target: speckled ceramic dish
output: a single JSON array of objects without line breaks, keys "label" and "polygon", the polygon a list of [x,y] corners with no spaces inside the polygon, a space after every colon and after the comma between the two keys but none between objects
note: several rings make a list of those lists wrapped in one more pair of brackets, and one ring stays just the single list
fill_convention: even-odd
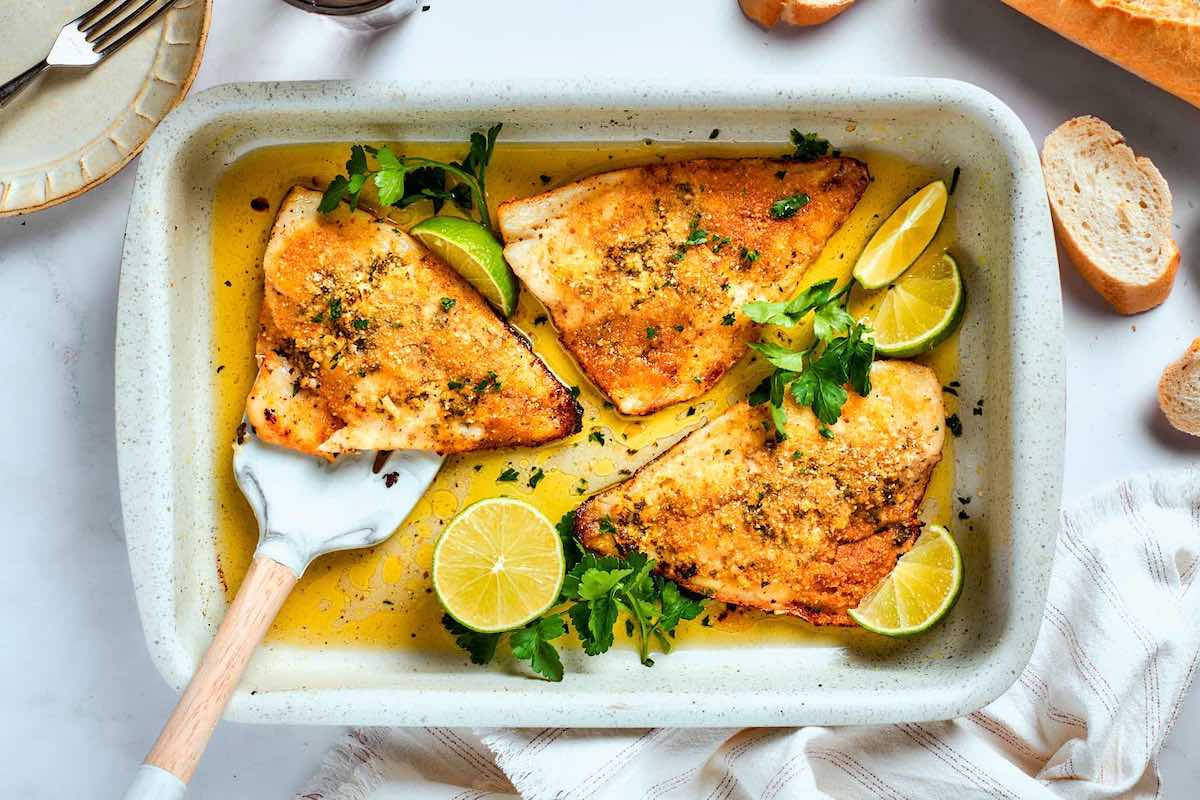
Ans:
[{"label": "speckled ceramic dish", "polygon": [[834,646],[746,641],[734,647],[682,647],[647,670],[631,657],[592,658],[569,652],[567,676],[559,685],[531,679],[503,665],[485,670],[444,654],[268,645],[257,655],[228,712],[239,721],[387,725],[765,725],[883,723],[953,717],[980,707],[1002,693],[1022,672],[1038,632],[1058,521],[1064,427],[1062,321],[1056,256],[1037,151],[1017,116],[993,96],[965,83],[920,79],[857,79],[852,83],[763,78],[750,86],[698,81],[671,83],[415,83],[411,85],[330,83],[229,85],[193,96],[162,123],[145,150],[133,196],[120,285],[116,385],[120,478],[130,561],[148,646],[165,679],[176,688],[187,682],[223,611],[224,595],[216,573],[212,463],[215,439],[211,394],[210,235],[213,189],[223,171],[241,155],[267,144],[331,141],[452,140],[483,123],[503,118],[505,141],[696,140],[719,127],[723,141],[779,143],[790,127],[819,131],[845,148],[877,147],[945,172],[964,166],[955,196],[960,258],[971,293],[958,352],[965,410],[981,400],[986,408],[954,447],[957,494],[974,498],[959,538],[967,567],[962,599],[945,623],[916,639],[897,642],[858,631]]},{"label": "speckled ceramic dish", "polygon": [[[212,0],[181,0],[164,18],[98,66],[86,70],[50,69],[0,113],[0,217],[27,213],[64,202],[109,179],[140,151],[156,125],[186,94],[199,67],[210,18]],[[6,0],[0,4],[0,82],[8,80],[44,58],[61,27],[95,4],[97,0]]]}]

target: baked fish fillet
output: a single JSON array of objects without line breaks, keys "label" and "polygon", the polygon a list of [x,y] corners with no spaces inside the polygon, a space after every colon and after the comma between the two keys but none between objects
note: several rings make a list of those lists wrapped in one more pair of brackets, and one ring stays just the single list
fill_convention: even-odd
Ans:
[{"label": "baked fish fillet", "polygon": [[[754,299],[778,300],[792,296],[807,269],[848,216],[870,182],[865,163],[851,158],[822,158],[808,164],[779,159],[745,158],[695,160],[623,169],[598,175],[527,199],[502,203],[498,213],[507,260],[529,290],[545,304],[564,344],[588,376],[622,413],[642,415],[704,393],[742,356],[757,333],[738,309]],[[776,219],[770,212],[776,200],[806,193],[811,200],[791,216]],[[685,244],[699,230],[703,243]]]},{"label": "baked fish fillet", "polygon": [[247,417],[260,438],[307,453],[326,456],[357,450],[408,449],[453,453],[510,445],[535,445],[579,431],[582,411],[571,395],[519,337],[456,272],[403,232],[363,211],[338,210],[328,216],[317,211],[322,193],[297,186],[284,198],[264,255],[265,286],[256,351],[261,366],[247,402]]},{"label": "baked fish fillet", "polygon": [[892,569],[898,557],[909,549],[921,525],[916,513],[944,443],[944,415],[940,385],[930,368],[906,362],[880,360],[872,368],[873,391],[865,398],[851,392],[831,439],[822,437],[812,412],[788,402],[787,439],[777,442],[766,408],[737,404],[638,471],[633,477],[590,498],[576,513],[576,533],[587,547],[604,553],[640,551],[658,559],[658,571],[683,586],[732,604],[799,616],[819,625],[850,625],[847,612]]}]

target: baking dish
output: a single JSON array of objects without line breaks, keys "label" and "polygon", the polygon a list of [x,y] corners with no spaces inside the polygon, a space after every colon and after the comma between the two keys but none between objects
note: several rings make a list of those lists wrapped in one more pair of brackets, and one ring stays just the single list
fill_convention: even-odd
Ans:
[{"label": "baking dish", "polygon": [[747,642],[739,647],[681,648],[649,670],[632,658],[587,658],[569,652],[566,680],[551,685],[502,666],[484,670],[444,654],[269,644],[256,656],[227,714],[239,721],[376,725],[516,725],[520,726],[765,725],[884,723],[953,717],[983,706],[1015,681],[1029,658],[1040,622],[1059,511],[1064,425],[1062,322],[1056,255],[1036,149],[1019,119],[995,97],[966,83],[931,79],[802,80],[762,77],[751,86],[711,81],[464,83],[365,84],[341,82],[227,85],[192,96],[159,126],[142,156],[131,205],[120,283],[116,367],[118,455],[125,528],[133,577],[148,648],[164,678],[177,689],[185,684],[223,612],[224,596],[216,571],[212,464],[214,437],[211,406],[210,229],[213,190],[223,171],[241,155],[265,145],[329,141],[456,141],[483,122],[503,118],[506,141],[689,141],[718,128],[729,142],[779,142],[790,127],[819,131],[845,148],[876,147],[943,171],[964,167],[956,193],[959,254],[971,293],[959,345],[960,381],[982,400],[987,412],[954,447],[957,494],[973,497],[970,532],[959,536],[968,568],[961,601],[946,622],[914,641],[894,642],[865,636],[844,647]]}]

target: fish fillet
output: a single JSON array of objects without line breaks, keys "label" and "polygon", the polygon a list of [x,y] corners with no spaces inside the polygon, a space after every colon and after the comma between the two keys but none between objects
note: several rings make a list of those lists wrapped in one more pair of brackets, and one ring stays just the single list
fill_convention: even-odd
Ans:
[{"label": "fish fillet", "polygon": [[264,255],[265,286],[256,351],[261,366],[247,402],[247,417],[261,439],[326,458],[345,451],[407,449],[453,453],[511,445],[535,445],[569,435],[580,429],[581,409],[571,395],[519,337],[455,271],[401,231],[361,210],[340,209],[327,215],[317,211],[322,193],[297,186],[284,198]]},{"label": "fish fillet", "polygon": [[659,572],[683,586],[732,604],[799,616],[817,624],[850,625],[846,612],[891,571],[898,557],[909,549],[921,525],[916,514],[934,467],[939,462],[944,438],[944,414],[940,385],[930,368],[908,362],[880,361],[872,366],[872,392],[865,398],[851,392],[831,439],[824,438],[811,411],[788,402],[787,438],[777,442],[766,408],[737,404],[638,471],[633,477],[590,498],[576,513],[576,533],[587,547],[604,553],[640,551],[657,559]]},{"label": "fish fillet", "polygon": [[[527,199],[502,203],[498,213],[508,262],[530,291],[546,305],[563,343],[592,381],[623,413],[641,415],[696,397],[712,386],[743,354],[756,332],[738,308],[754,299],[778,300],[792,296],[805,272],[855,206],[870,181],[866,164],[852,158],[823,158],[807,164],[778,159],[696,159],[606,172]],[[811,199],[792,216],[777,220],[770,212],[774,201],[804,193]],[[685,244],[697,230],[705,232],[703,244]]]}]

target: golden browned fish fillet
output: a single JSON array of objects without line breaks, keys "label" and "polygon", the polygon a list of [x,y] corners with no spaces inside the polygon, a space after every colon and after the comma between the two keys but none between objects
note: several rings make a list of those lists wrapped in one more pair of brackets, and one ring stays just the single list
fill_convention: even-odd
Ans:
[{"label": "golden browned fish fillet", "polygon": [[455,271],[402,232],[364,212],[342,208],[327,216],[317,211],[322,193],[296,186],[283,201],[264,255],[265,285],[257,347],[260,369],[247,401],[247,417],[261,439],[322,457],[355,450],[408,449],[453,453],[510,445],[535,445],[579,431],[582,409],[527,345]]},{"label": "golden browned fish fillet", "polygon": [[872,369],[873,390],[866,399],[851,392],[831,440],[822,437],[812,412],[788,402],[787,438],[778,443],[765,406],[736,405],[638,471],[633,477],[590,498],[576,513],[576,533],[588,548],[606,553],[638,550],[656,558],[660,573],[690,589],[733,604],[799,616],[819,625],[851,625],[847,612],[892,569],[898,557],[909,549],[921,525],[916,514],[932,471],[941,458],[944,418],[940,385],[931,369],[908,362],[880,361]]},{"label": "golden browned fish fillet", "polygon": [[[744,353],[755,332],[738,308],[754,299],[778,300],[792,296],[808,267],[855,206],[870,181],[866,164],[852,158],[823,158],[808,164],[772,158],[709,159],[657,164],[605,173],[523,200],[503,203],[498,218],[506,242],[505,257],[530,291],[546,305],[563,342],[592,381],[623,413],[641,415],[696,397],[712,386]],[[804,193],[812,199],[792,216],[778,220],[770,214],[774,201]],[[704,231],[703,244],[685,245],[696,230]]]}]

